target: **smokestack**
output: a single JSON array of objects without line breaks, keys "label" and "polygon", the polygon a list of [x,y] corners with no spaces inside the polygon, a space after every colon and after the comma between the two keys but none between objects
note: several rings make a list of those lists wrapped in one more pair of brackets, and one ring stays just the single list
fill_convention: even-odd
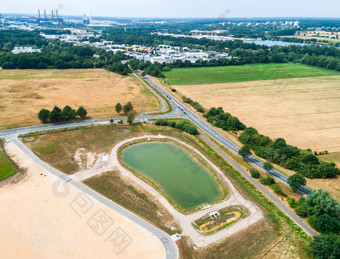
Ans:
[{"label": "smokestack", "polygon": [[39,23],[41,21],[41,17],[40,10],[39,8],[38,11]]},{"label": "smokestack", "polygon": [[47,21],[46,10],[44,8],[44,13],[45,21]]},{"label": "smokestack", "polygon": [[53,10],[51,10],[52,18],[53,22],[54,20],[54,14]]},{"label": "smokestack", "polygon": [[54,11],[56,12],[56,16],[57,22],[61,23],[60,22],[59,19],[58,10]]}]

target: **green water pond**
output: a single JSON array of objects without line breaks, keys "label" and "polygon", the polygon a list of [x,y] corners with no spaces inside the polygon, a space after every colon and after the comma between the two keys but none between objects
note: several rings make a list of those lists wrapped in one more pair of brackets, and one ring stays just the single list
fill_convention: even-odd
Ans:
[{"label": "green water pond", "polygon": [[211,173],[199,162],[194,159],[185,149],[173,144],[164,142],[145,142],[143,143],[133,144],[127,147],[121,152],[121,156],[124,163],[135,171],[151,180],[155,184],[171,199],[184,210],[192,210],[202,204],[215,202],[223,196],[223,191],[220,185]]}]

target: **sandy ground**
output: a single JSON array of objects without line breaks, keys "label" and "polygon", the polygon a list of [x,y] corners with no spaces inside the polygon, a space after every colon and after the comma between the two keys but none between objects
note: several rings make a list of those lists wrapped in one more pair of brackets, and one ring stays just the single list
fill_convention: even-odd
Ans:
[{"label": "sandy ground", "polygon": [[133,77],[124,77],[114,73],[101,69],[91,69],[77,70],[71,69],[69,70],[0,70],[0,130],[8,128],[13,128],[31,125],[40,124],[37,115],[40,109],[45,108],[50,110],[55,106],[62,108],[67,105],[76,108],[83,105],[87,110],[89,116],[93,118],[101,118],[116,117],[119,115],[115,111],[115,106],[118,101],[123,105],[131,100],[136,112],[148,111],[158,109],[158,102],[155,96],[143,86]]},{"label": "sandy ground", "polygon": [[218,84],[196,85],[178,85],[173,87],[183,94],[202,104],[205,108],[216,107],[223,107],[228,112],[237,117],[248,126],[256,127],[260,133],[275,138],[282,137],[286,139],[287,143],[303,148],[310,148],[317,151],[324,151],[335,152],[340,151],[340,76],[329,76],[325,77],[317,77],[269,80]]},{"label": "sandy ground", "polygon": [[[263,218],[263,214],[259,208],[252,203],[245,199],[241,195],[235,188],[227,177],[223,173],[223,172],[197,150],[185,143],[174,138],[160,135],[154,135],[150,136],[146,135],[125,140],[116,145],[112,150],[107,162],[96,162],[93,169],[81,171],[71,176],[72,179],[79,181],[83,181],[89,178],[108,171],[121,171],[122,176],[135,182],[158,200],[173,216],[175,218],[182,229],[182,235],[189,236],[197,247],[204,247],[222,240],[227,237],[257,222]],[[210,208],[201,210],[188,215],[183,214],[173,207],[169,201],[150,185],[143,181],[121,165],[118,159],[118,152],[119,148],[127,143],[138,140],[151,139],[170,139],[179,143],[190,149],[204,159],[223,179],[227,183],[229,195],[227,199],[211,206]],[[196,220],[204,216],[213,211],[221,209],[233,205],[240,205],[246,207],[250,213],[249,217],[244,218],[227,228],[209,236],[204,236],[197,231],[191,224]]]},{"label": "sandy ground", "polygon": [[[96,201],[83,194],[73,186],[69,185],[69,191],[64,193],[55,185],[57,178],[36,165],[13,143],[9,143],[5,145],[7,151],[22,168],[27,168],[27,176],[18,183],[5,185],[0,190],[0,202],[1,206],[0,215],[0,242],[1,258],[125,258],[165,258],[165,251],[162,243],[148,232]],[[105,223],[100,223],[99,218],[104,218]]]}]

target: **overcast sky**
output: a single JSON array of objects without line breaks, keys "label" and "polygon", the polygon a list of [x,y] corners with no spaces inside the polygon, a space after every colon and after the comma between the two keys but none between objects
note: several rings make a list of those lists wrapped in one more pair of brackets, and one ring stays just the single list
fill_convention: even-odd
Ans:
[{"label": "overcast sky", "polygon": [[215,18],[223,16],[232,17],[333,17],[340,18],[340,0],[0,0],[0,13],[29,13],[33,14],[37,13],[37,9],[44,9],[49,10],[59,8],[60,14],[69,15],[79,15],[92,13],[93,16],[132,17],[207,17]]}]

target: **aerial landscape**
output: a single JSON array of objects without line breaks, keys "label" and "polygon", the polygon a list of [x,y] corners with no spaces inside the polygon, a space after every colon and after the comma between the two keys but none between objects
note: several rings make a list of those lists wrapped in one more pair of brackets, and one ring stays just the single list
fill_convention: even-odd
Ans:
[{"label": "aerial landscape", "polygon": [[189,259],[194,258],[340,259],[340,5],[336,0],[284,1],[212,1],[208,4],[197,1],[178,2],[136,1],[125,2],[73,0],[67,2],[34,0],[4,1],[0,8],[0,228],[1,258],[144,258]]}]

